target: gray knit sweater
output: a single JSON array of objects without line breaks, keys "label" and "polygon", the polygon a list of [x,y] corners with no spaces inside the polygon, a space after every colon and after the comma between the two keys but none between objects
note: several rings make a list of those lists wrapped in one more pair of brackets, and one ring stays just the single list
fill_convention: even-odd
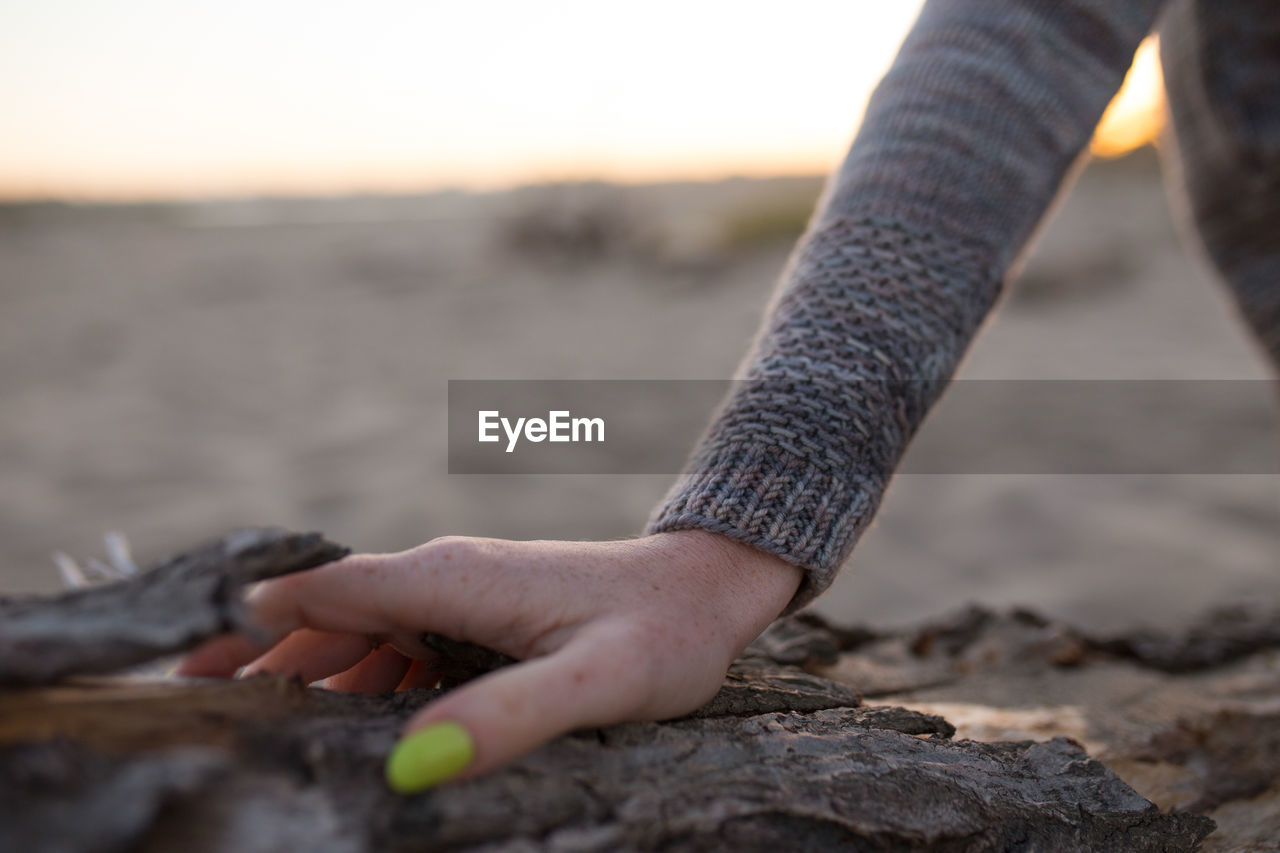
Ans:
[{"label": "gray knit sweater", "polygon": [[1161,43],[1178,150],[1170,170],[1186,193],[1200,236],[1271,355],[1280,363],[1280,7],[1265,0],[930,0],[869,104],[861,130],[839,171],[832,176],[807,232],[796,248],[735,389],[696,448],[690,466],[649,521],[650,532],[697,528],[716,531],[764,550],[808,570],[790,610],[802,607],[827,587],[878,507],[889,477],[1001,291],[1003,281],[1086,145],[1106,105],[1117,91],[1139,43],[1161,19]]}]

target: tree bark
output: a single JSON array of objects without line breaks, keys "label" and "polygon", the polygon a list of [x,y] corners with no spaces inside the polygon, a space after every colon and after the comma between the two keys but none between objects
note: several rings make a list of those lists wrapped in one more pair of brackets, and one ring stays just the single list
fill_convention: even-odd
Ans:
[{"label": "tree bark", "polygon": [[239,592],[244,585],[267,578],[314,567],[347,555],[347,549],[324,540],[319,534],[295,534],[276,529],[246,529],[172,558],[133,580],[77,590],[53,599],[0,599],[0,686],[52,683],[69,674],[109,672],[189,649],[203,640],[247,626]]},{"label": "tree bark", "polygon": [[[1094,640],[1038,617],[973,611],[923,629],[882,633],[832,628],[811,616],[779,622],[745,653],[709,705],[682,720],[621,725],[563,736],[502,771],[411,797],[395,796],[382,783],[381,766],[404,719],[443,690],[411,690],[379,696],[340,694],[265,675],[236,682],[77,677],[189,648],[197,640],[244,625],[237,590],[246,582],[331,560],[345,551],[320,539],[267,531],[198,549],[122,585],[74,593],[54,600],[0,604],[0,672],[8,687],[0,700],[0,849],[73,851],[142,850],[240,851],[298,849],[328,851],[405,850],[567,851],[714,850],[1192,850],[1214,829],[1200,811],[1256,794],[1270,766],[1264,758],[1247,784],[1223,787],[1191,811],[1164,812],[1072,739],[957,740],[953,725],[926,708],[864,705],[851,685],[923,705],[938,701],[938,690],[1033,673],[1049,678],[1115,666],[1157,671],[1111,640]],[[434,635],[426,640],[455,661],[455,683],[508,661]],[[1203,741],[1143,744],[1160,761],[1206,766]],[[1121,763],[1143,761],[1117,738],[1099,741]],[[33,647],[47,650],[57,665],[23,662]],[[1218,776],[1236,778],[1237,764],[1221,763]],[[56,642],[60,621],[69,639]]]}]

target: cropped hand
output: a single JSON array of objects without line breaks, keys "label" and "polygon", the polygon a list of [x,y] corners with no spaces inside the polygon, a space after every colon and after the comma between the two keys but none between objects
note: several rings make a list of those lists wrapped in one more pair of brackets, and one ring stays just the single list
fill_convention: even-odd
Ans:
[{"label": "cropped hand", "polygon": [[248,599],[252,620],[266,632],[266,643],[238,633],[210,641],[189,654],[177,671],[183,675],[233,677],[237,671],[287,673],[332,689],[374,692],[435,684],[432,655],[418,640],[425,631],[486,646],[522,661],[473,680],[429,704],[411,718],[387,762],[387,782],[401,793],[421,790],[443,781],[483,774],[568,731],[620,722],[672,718],[694,710],[715,695],[731,662],[784,608],[800,584],[801,570],[774,556],[708,531],[688,530],[613,542],[513,541],[446,536],[402,553],[356,555],[318,568],[262,583]]}]

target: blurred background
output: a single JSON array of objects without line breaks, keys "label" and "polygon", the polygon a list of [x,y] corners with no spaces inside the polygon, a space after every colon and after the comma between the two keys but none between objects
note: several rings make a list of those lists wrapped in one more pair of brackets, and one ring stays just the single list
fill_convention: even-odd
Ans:
[{"label": "blurred background", "polygon": [[[920,4],[859,2],[731,3],[504,3],[91,0],[0,3],[0,594],[51,591],[60,583],[49,554],[100,555],[104,530],[123,530],[143,561],[247,523],[318,529],[360,550],[398,550],[446,533],[526,538],[607,538],[638,534],[669,476],[449,476],[446,463],[446,380],[494,378],[727,378],[741,359],[784,262]],[[1092,627],[1173,624],[1209,605],[1280,592],[1280,484],[1275,476],[908,476],[894,480],[880,517],[819,609],[843,622],[900,623],[967,602],[1031,605]],[[1262,379],[1267,368],[1197,251],[1180,247],[1159,179],[1160,74],[1153,44],[1145,45],[1093,143],[1094,159],[1054,216],[960,374],[970,378]]]}]

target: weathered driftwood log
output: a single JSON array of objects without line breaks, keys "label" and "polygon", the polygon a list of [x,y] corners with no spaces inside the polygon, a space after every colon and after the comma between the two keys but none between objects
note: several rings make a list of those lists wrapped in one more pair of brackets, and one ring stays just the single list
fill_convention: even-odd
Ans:
[{"label": "weathered driftwood log", "polygon": [[[268,676],[230,683],[103,679],[0,691],[0,850],[511,850],[1010,850],[1190,850],[1210,832],[1213,823],[1195,814],[1165,814],[1069,739],[991,743],[952,739],[953,727],[938,715],[896,707],[864,707],[850,687],[826,677],[860,659],[884,676],[900,653],[908,658],[882,686],[955,682],[963,668],[999,663],[988,654],[957,668],[976,647],[990,648],[1008,621],[994,618],[969,631],[965,642],[829,629],[814,620],[781,622],[742,657],[711,704],[681,721],[621,725],[562,737],[501,772],[413,797],[393,796],[381,781],[381,766],[404,718],[441,691],[417,690],[372,697],[328,692]],[[132,621],[155,655],[186,648],[197,638],[238,624],[234,590],[243,579],[277,573],[260,565],[251,571],[227,568],[217,598],[222,621],[210,627],[209,594],[176,597],[178,612],[159,613],[148,595],[112,592],[118,619]],[[1009,660],[1043,669],[1060,633],[1017,622]],[[81,629],[76,646],[61,646],[58,672],[99,671],[115,658],[92,646]],[[428,641],[457,661],[457,680],[502,663],[440,637]],[[80,593],[38,606],[47,625],[84,610]],[[303,567],[285,547],[281,570]],[[14,650],[0,632],[0,667]],[[153,617],[167,629],[152,635],[145,626]],[[203,586],[216,568],[193,573]],[[183,606],[199,612],[183,624]],[[242,555],[240,549],[198,551]],[[151,575],[130,583],[157,584]]]},{"label": "weathered driftwood log", "polygon": [[108,672],[188,649],[209,638],[246,626],[239,590],[248,583],[313,567],[345,556],[347,549],[326,541],[318,534],[295,534],[276,529],[246,529],[166,561],[136,579],[78,590],[53,599],[0,599],[0,685],[51,683],[69,674]]},{"label": "weathered driftwood log", "polygon": [[833,631],[811,615],[787,622],[791,656],[816,673],[857,687],[864,697],[943,715],[956,726],[958,737],[997,741],[1066,736],[1075,740],[1148,799],[1169,811],[1207,815],[1219,826],[1206,840],[1205,851],[1280,851],[1280,655],[1266,620],[1280,618],[1271,607],[1253,610],[1213,611],[1181,633],[1141,631],[1102,639],[1027,611],[1000,613],[972,607],[918,628],[880,633]]},{"label": "weathered driftwood log", "polygon": [[663,724],[631,724],[564,737],[503,772],[412,798],[395,797],[381,783],[381,764],[405,715],[435,694],[433,690],[369,697],[330,693],[271,678],[205,685],[71,686],[14,692],[0,699],[0,817],[0,849],[26,850],[200,849],[209,850],[579,850],[731,849],[1190,850],[1211,828],[1203,818],[1165,815],[1069,740],[988,744],[947,739],[951,728],[940,718],[898,708],[859,708],[846,689],[797,674],[774,679],[764,665],[737,676],[739,691],[692,718]]}]

